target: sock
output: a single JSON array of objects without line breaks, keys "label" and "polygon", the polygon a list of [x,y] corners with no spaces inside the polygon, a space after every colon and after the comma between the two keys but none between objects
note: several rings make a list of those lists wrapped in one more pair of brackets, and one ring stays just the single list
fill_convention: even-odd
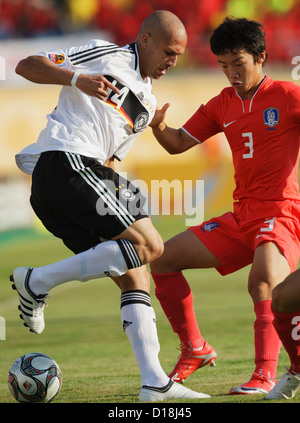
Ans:
[{"label": "sock", "polygon": [[162,387],[168,384],[170,380],[161,367],[158,356],[160,348],[157,334],[155,314],[150,302],[150,295],[146,292],[141,290],[125,291],[121,296],[121,317],[124,331],[129,339],[131,345],[140,371],[142,384],[149,386]]},{"label": "sock", "polygon": [[256,315],[256,319],[254,325],[255,353],[255,363],[256,365],[255,372],[264,374],[266,376],[271,379],[276,378],[277,365],[281,342],[275,329],[274,330],[273,321],[274,317],[271,308],[271,300],[267,300],[265,301],[261,301],[256,304],[254,308]]},{"label": "sock", "polygon": [[178,334],[181,344],[189,348],[201,348],[204,344],[205,340],[201,335],[195,315],[193,304],[193,295],[187,281],[181,272],[172,272],[174,273],[156,274],[151,274],[155,283],[155,294],[161,305],[163,310],[171,325],[174,332]]},{"label": "sock", "polygon": [[86,251],[75,255],[59,262],[41,267],[34,268],[31,274],[29,282],[31,291],[37,295],[42,294],[46,294],[56,286],[69,281],[76,280],[84,282],[92,279],[101,278],[109,276],[122,276],[128,269],[141,266],[140,260],[132,244],[126,240],[118,240],[116,241],[109,241],[101,243]]},{"label": "sock", "polygon": [[285,349],[289,356],[291,363],[290,370],[293,372],[300,373],[300,311],[295,312],[291,313],[285,313],[275,312],[273,309],[274,319],[273,324],[280,338]]}]

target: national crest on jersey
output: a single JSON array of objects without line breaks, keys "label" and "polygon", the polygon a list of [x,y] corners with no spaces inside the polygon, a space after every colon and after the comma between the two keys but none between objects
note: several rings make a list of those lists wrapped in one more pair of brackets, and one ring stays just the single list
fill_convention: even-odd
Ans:
[{"label": "national crest on jersey", "polygon": [[278,109],[271,107],[267,109],[265,109],[263,114],[264,118],[264,122],[268,127],[272,128],[278,124],[279,120],[279,113]]},{"label": "national crest on jersey", "polygon": [[201,228],[203,232],[210,232],[216,228],[220,227],[220,224],[217,222],[209,222],[201,226]]}]

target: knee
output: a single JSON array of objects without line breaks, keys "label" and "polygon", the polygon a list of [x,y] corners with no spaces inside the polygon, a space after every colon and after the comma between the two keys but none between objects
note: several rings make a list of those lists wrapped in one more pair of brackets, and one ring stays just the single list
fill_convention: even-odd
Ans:
[{"label": "knee", "polygon": [[143,253],[145,257],[145,261],[146,263],[150,263],[157,259],[163,254],[164,248],[164,244],[162,239],[159,234],[156,234],[156,236],[152,236],[150,240],[149,238],[145,243],[143,247]]},{"label": "knee", "polygon": [[144,264],[150,263],[158,258],[162,255],[164,248],[164,244],[159,234],[155,234],[154,236],[140,237],[138,241],[133,243],[141,261],[143,265]]},{"label": "knee", "polygon": [[258,281],[250,280],[248,286],[248,291],[254,303],[256,303],[260,301],[271,299],[272,293],[272,288],[269,283],[260,281]]},{"label": "knee", "polygon": [[277,276],[275,272],[270,271],[265,274],[260,272],[256,272],[252,270],[249,275],[248,284],[248,291],[254,303],[265,300],[272,300],[272,293],[274,288],[277,284]]},{"label": "knee", "polygon": [[164,248],[164,244],[162,239],[160,235],[157,230],[153,226],[151,221],[148,217],[148,219],[141,219],[134,223],[125,231],[115,238],[116,239],[124,238],[131,242],[135,249],[139,257],[142,264],[146,264],[151,262],[161,256],[163,252]]},{"label": "knee", "polygon": [[150,263],[150,267],[151,273],[156,274],[169,273],[170,271],[170,266],[168,266],[168,263],[165,263],[165,254],[161,255],[156,259]]}]

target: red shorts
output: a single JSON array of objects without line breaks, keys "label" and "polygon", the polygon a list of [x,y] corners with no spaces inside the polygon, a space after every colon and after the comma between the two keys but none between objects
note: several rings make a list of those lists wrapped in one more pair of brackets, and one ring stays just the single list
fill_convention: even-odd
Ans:
[{"label": "red shorts", "polygon": [[206,246],[223,265],[217,268],[217,269],[222,276],[236,271],[252,263],[255,249],[261,243],[267,241],[271,241],[275,243],[288,261],[292,273],[297,267],[300,254],[300,202],[291,200],[277,201],[270,201],[244,200],[239,202],[234,203],[234,212],[228,212],[221,216],[213,218],[199,225],[189,228]]}]

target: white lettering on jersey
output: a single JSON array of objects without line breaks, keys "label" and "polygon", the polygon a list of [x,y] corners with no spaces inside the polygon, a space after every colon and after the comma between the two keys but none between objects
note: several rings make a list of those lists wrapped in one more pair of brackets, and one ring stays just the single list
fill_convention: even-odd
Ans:
[{"label": "white lettering on jersey", "polygon": [[120,89],[120,94],[114,93],[111,97],[111,101],[115,103],[117,105],[116,108],[118,110],[120,109],[126,97],[129,92],[129,88],[126,87],[126,86],[122,86],[124,87]]}]

